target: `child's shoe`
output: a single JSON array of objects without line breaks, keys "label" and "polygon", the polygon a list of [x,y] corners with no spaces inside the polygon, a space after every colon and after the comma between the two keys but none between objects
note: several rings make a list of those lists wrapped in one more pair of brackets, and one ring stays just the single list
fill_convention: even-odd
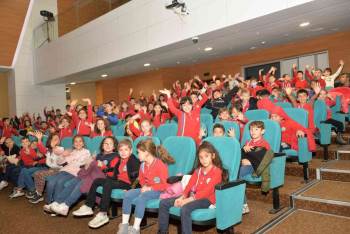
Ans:
[{"label": "child's shoe", "polygon": [[9,196],[10,200],[11,199],[19,197],[26,195],[25,194],[22,190],[18,189],[15,188],[11,194]]},{"label": "child's shoe", "polygon": [[138,229],[138,230],[133,227],[129,230],[128,234],[140,234],[140,229]]},{"label": "child's shoe", "polygon": [[250,211],[248,205],[249,204],[245,204],[244,203],[243,208],[242,214],[245,215],[243,214],[248,214]]},{"label": "child's shoe", "polygon": [[29,200],[30,203],[35,204],[36,204],[44,200],[44,198],[42,196],[35,192],[34,196],[30,199]]},{"label": "child's shoe", "polygon": [[109,222],[109,219],[107,214],[100,212],[95,216],[95,218],[91,220],[88,224],[89,227],[92,228],[98,228],[104,225]]},{"label": "child's shoe", "polygon": [[0,191],[8,186],[8,182],[7,182],[3,180],[0,182]]},{"label": "child's shoe", "polygon": [[67,216],[69,211],[69,205],[68,207],[65,203],[61,203],[61,204],[51,206],[51,210],[57,214],[64,216]]},{"label": "child's shoe", "polygon": [[35,196],[36,192],[37,191],[27,191],[25,194],[25,195],[27,199],[31,199]]},{"label": "child's shoe", "polygon": [[78,217],[89,216],[94,214],[93,211],[93,209],[86,205],[82,205],[79,209],[72,212],[73,215]]},{"label": "child's shoe", "polygon": [[129,232],[129,225],[127,222],[126,224],[120,223],[119,226],[117,234],[128,234]]}]

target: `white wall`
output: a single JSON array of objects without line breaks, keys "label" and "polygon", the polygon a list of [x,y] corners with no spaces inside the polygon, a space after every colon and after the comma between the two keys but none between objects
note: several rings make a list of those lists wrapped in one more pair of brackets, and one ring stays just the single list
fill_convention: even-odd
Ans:
[{"label": "white wall", "polygon": [[165,10],[163,0],[134,0],[114,10],[46,45],[36,50],[36,65],[37,73],[36,82],[40,83],[49,81],[119,60],[183,40],[198,35],[246,21],[255,18],[311,1],[309,0],[270,0],[266,1],[258,0],[187,0],[190,16],[180,17],[169,10]]},{"label": "white wall", "polygon": [[10,115],[18,114],[19,115],[25,112],[29,112],[42,113],[43,107],[46,106],[53,106],[59,108],[64,108],[65,102],[65,85],[62,84],[58,85],[43,86],[35,84],[34,79],[35,79],[33,57],[34,52],[33,41],[33,29],[43,22],[43,19],[40,15],[39,11],[44,9],[57,13],[57,0],[31,0],[27,16],[22,33],[22,40],[20,39],[13,64],[13,69],[9,74],[9,80],[8,84],[9,92],[9,97]]}]

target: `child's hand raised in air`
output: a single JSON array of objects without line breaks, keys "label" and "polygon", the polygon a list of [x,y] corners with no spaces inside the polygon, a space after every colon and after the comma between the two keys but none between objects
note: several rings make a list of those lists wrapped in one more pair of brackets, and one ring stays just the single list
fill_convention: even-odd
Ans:
[{"label": "child's hand raised in air", "polygon": [[305,135],[305,134],[302,130],[298,130],[296,133],[296,136],[299,137],[304,137]]},{"label": "child's hand raised in air", "polygon": [[168,99],[169,98],[171,97],[171,93],[170,90],[164,89],[163,90],[159,90],[159,92],[165,95],[167,95]]},{"label": "child's hand raised in air", "polygon": [[227,133],[228,136],[234,138],[235,136],[235,132],[233,128],[230,128]]},{"label": "child's hand raised in air", "polygon": [[91,101],[90,98],[84,98],[81,100],[88,103],[88,105],[91,105]]}]

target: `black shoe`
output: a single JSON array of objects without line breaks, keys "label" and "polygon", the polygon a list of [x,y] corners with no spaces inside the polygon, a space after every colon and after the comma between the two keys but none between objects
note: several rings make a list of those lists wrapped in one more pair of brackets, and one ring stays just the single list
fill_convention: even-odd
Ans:
[{"label": "black shoe", "polygon": [[35,204],[36,204],[44,200],[44,198],[42,196],[35,192],[35,195],[30,199],[29,200],[30,203]]},{"label": "black shoe", "polygon": [[26,197],[26,198],[30,199],[34,197],[36,193],[35,191],[27,191],[25,195]]},{"label": "black shoe", "polygon": [[342,133],[337,133],[336,142],[337,144],[342,145],[346,145],[347,143],[347,142],[343,137],[341,134]]}]

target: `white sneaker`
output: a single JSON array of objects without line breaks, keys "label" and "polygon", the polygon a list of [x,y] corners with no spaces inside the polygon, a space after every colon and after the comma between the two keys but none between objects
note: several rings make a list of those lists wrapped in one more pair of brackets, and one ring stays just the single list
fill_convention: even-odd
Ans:
[{"label": "white sneaker", "polygon": [[15,190],[9,195],[10,200],[11,199],[23,196],[26,194],[21,190],[17,189],[13,189]]},{"label": "white sneaker", "polygon": [[242,214],[245,215],[243,214],[248,214],[250,211],[248,205],[249,204],[245,204],[244,203],[243,208]]},{"label": "white sneaker", "polygon": [[58,205],[58,203],[56,202],[52,202],[54,203],[47,204],[43,206],[44,211],[50,213],[52,213],[53,212],[51,208],[53,207],[51,206]]},{"label": "white sneaker", "polygon": [[3,180],[0,182],[0,191],[8,186],[8,182],[7,182]]},{"label": "white sneaker", "polygon": [[73,215],[78,217],[89,216],[94,214],[93,211],[93,209],[92,208],[87,206],[88,205],[82,205],[79,209],[72,212]]},{"label": "white sneaker", "polygon": [[109,222],[109,218],[108,218],[107,214],[100,212],[88,223],[88,226],[91,228],[98,228],[104,225]]},{"label": "white sneaker", "polygon": [[69,211],[69,206],[68,206],[64,203],[62,203],[58,205],[53,205],[51,206],[51,210],[56,213],[63,216],[67,216]]}]

